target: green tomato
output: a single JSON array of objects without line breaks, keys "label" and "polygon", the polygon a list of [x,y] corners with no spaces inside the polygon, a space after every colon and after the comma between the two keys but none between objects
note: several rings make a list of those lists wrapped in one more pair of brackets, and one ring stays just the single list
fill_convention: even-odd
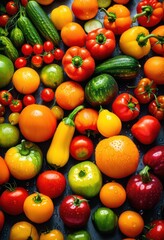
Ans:
[{"label": "green tomato", "polygon": [[89,233],[85,230],[81,230],[77,231],[73,233],[68,235],[66,239],[69,240],[90,240],[91,238]]},{"label": "green tomato", "polygon": [[14,67],[13,63],[9,58],[4,55],[0,54],[0,88],[6,87],[10,82],[14,72]]},{"label": "green tomato", "polygon": [[2,147],[6,148],[11,147],[17,144],[19,140],[20,136],[20,132],[18,128],[15,126],[9,123],[3,123],[1,124],[0,125],[0,147]]},{"label": "green tomato", "polygon": [[70,186],[70,187],[74,193],[84,196],[86,198],[91,198],[97,195],[99,192],[102,186],[102,175],[100,171],[96,165],[93,162],[89,161],[83,161],[71,167],[68,173],[68,182]]},{"label": "green tomato", "polygon": [[45,66],[42,69],[40,74],[40,78],[43,83],[46,87],[55,88],[60,84],[63,82],[64,78],[64,73],[62,67],[57,64],[49,64]]},{"label": "green tomato", "polygon": [[92,215],[92,220],[94,225],[98,231],[103,233],[112,232],[116,229],[118,218],[116,214],[110,209],[106,207],[100,207],[96,209],[96,210]]}]

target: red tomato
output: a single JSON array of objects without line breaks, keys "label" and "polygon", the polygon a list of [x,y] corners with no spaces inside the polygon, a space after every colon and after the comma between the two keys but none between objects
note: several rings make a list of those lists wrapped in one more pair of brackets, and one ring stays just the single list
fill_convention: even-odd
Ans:
[{"label": "red tomato", "polygon": [[140,106],[138,100],[130,94],[128,93],[123,93],[119,95],[118,95],[113,102],[112,107],[113,112],[123,121],[129,121],[134,119],[139,115],[140,111]]},{"label": "red tomato", "polygon": [[47,64],[49,64],[53,62],[54,61],[54,57],[53,53],[49,52],[47,54],[43,55],[43,62]]},{"label": "red tomato", "polygon": [[154,240],[160,240],[164,239],[164,220],[156,219],[158,220],[153,220],[150,224],[150,228],[146,234],[146,239],[149,240],[153,239]]},{"label": "red tomato", "polygon": [[23,103],[26,107],[27,106],[31,104],[35,104],[36,102],[36,100],[34,96],[32,95],[25,95],[23,98]]},{"label": "red tomato", "polygon": [[27,5],[28,1],[29,0],[21,0],[21,5],[25,7]]},{"label": "red tomato", "polygon": [[6,12],[10,15],[15,15],[18,11],[19,8],[18,7],[17,3],[13,1],[10,1],[6,4],[5,9],[6,7]]},{"label": "red tomato", "polygon": [[64,55],[64,51],[62,49],[58,48],[55,49],[53,55],[54,53],[54,59],[57,60],[62,60],[62,59]]},{"label": "red tomato", "polygon": [[25,43],[27,44],[23,44],[21,48],[21,52],[26,56],[30,56],[33,52],[33,47],[29,44]]},{"label": "red tomato", "polygon": [[12,94],[7,90],[1,90],[0,93],[0,103],[4,105],[5,106],[10,104],[13,98]]},{"label": "red tomato", "polygon": [[90,216],[91,210],[88,201],[81,196],[75,195],[67,195],[62,201],[59,207],[59,213],[61,218],[65,225],[69,227],[74,228],[82,227],[87,224],[88,220]]},{"label": "red tomato", "polygon": [[17,69],[18,69],[22,67],[23,67],[27,66],[27,61],[25,57],[19,57],[15,60],[14,65]]},{"label": "red tomato", "polygon": [[0,15],[0,27],[5,27],[10,17],[6,14],[2,14],[4,15]]},{"label": "red tomato", "polygon": [[0,210],[0,233],[4,225],[5,219],[4,213]]},{"label": "red tomato", "polygon": [[153,101],[149,103],[148,108],[149,113],[155,117],[159,120],[164,120],[164,95],[160,95],[156,97],[154,101],[153,99]]},{"label": "red tomato", "polygon": [[38,175],[36,182],[36,185],[40,193],[44,194],[50,197],[51,198],[56,198],[60,196],[61,196],[64,191],[66,187],[66,180],[65,176],[61,173],[55,170],[47,170]]},{"label": "red tomato", "polygon": [[21,112],[21,111],[23,107],[22,101],[18,99],[13,99],[9,106],[10,110],[13,112]]},{"label": "red tomato", "polygon": [[2,210],[11,215],[18,215],[22,213],[23,213],[23,205],[25,200],[28,195],[28,193],[26,189],[22,187],[15,187],[9,186],[8,189],[4,190],[0,197],[0,205],[2,209]]},{"label": "red tomato", "polygon": [[41,44],[35,44],[33,47],[33,53],[37,55],[38,54],[42,54],[43,50],[43,45]]},{"label": "red tomato", "polygon": [[44,41],[43,47],[44,51],[49,52],[53,50],[54,48],[54,44],[50,41],[46,41],[45,43]]},{"label": "red tomato", "polygon": [[33,57],[32,55],[31,62],[34,67],[40,68],[42,66],[43,62],[43,57],[39,55],[34,55]]},{"label": "red tomato", "polygon": [[92,155],[94,150],[94,146],[92,141],[89,137],[82,135],[77,135],[79,136],[75,136],[72,140],[70,144],[70,152],[71,156],[77,160],[85,160],[89,159]]},{"label": "red tomato", "polygon": [[41,96],[42,100],[46,102],[50,102],[50,101],[54,100],[55,95],[54,91],[50,88],[44,88],[41,92]]}]

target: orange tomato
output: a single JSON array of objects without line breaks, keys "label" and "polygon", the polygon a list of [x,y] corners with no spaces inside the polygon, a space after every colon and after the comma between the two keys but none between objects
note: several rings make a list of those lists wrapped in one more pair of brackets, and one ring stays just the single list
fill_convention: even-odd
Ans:
[{"label": "orange tomato", "polygon": [[38,104],[32,104],[25,107],[20,114],[19,119],[19,127],[22,134],[27,140],[34,142],[41,142],[46,141],[51,138],[54,134],[57,125],[57,121],[54,115],[50,109],[46,106]]},{"label": "orange tomato", "polygon": [[112,181],[112,182],[105,183],[100,190],[99,196],[101,201],[103,205],[109,208],[117,208],[121,206],[125,202],[126,198],[126,192],[123,186],[120,184],[116,182]]},{"label": "orange tomato", "polygon": [[68,47],[75,46],[83,47],[85,44],[86,38],[86,34],[82,26],[78,23],[74,22],[70,22],[63,26],[63,28],[61,30],[61,36],[62,40]]},{"label": "orange tomato", "polygon": [[97,15],[98,11],[98,1],[96,0],[73,0],[72,5],[72,10],[74,14],[78,19],[83,20],[88,20],[93,18]]},{"label": "orange tomato", "polygon": [[126,4],[131,0],[114,0],[112,1],[118,4],[122,4],[122,5]]},{"label": "orange tomato", "polygon": [[12,82],[17,91],[22,94],[30,94],[34,92],[38,89],[40,82],[40,78],[38,73],[33,69],[29,67],[24,67],[17,69],[14,73],[12,78]]},{"label": "orange tomato", "polygon": [[4,159],[0,156],[0,185],[4,184],[8,182],[10,177],[10,172]]},{"label": "orange tomato", "polygon": [[53,0],[36,0],[39,4],[44,5],[49,5],[55,1]]},{"label": "orange tomato", "polygon": [[80,84],[73,81],[66,81],[62,83],[56,88],[55,95],[56,103],[62,108],[66,110],[72,110],[79,105],[81,105],[84,101],[84,90]]},{"label": "orange tomato", "polygon": [[138,213],[134,211],[130,210],[125,210],[127,211],[122,212],[119,217],[118,220],[118,225],[120,230],[125,236],[133,238],[138,236],[143,231],[144,225],[144,221],[141,215]]},{"label": "orange tomato", "polygon": [[63,236],[62,232],[57,229],[54,229],[46,232],[42,232],[40,236],[40,239],[38,240],[64,240],[64,236]]},{"label": "orange tomato", "polygon": [[[157,54],[163,56],[164,56],[164,45],[161,40],[161,44],[160,41],[156,38],[152,37],[151,39],[150,37],[150,42],[152,50]],[[151,34],[155,34],[157,36],[164,36],[164,25],[161,25],[157,27],[151,32]]]},{"label": "orange tomato", "polygon": [[154,56],[149,58],[148,58],[144,65],[144,73],[146,77],[153,80],[156,84],[163,85],[164,83],[164,57],[158,56]]}]

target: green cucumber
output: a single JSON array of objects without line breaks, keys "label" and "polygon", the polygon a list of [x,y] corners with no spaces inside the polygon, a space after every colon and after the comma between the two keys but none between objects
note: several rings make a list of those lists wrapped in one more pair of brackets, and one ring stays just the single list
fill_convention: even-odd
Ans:
[{"label": "green cucumber", "polygon": [[94,106],[106,105],[110,103],[118,93],[118,85],[114,78],[111,75],[103,73],[95,77],[88,81],[85,87],[85,97],[88,103]]},{"label": "green cucumber", "polygon": [[141,66],[140,65],[138,60],[130,56],[126,55],[119,55],[112,58],[110,58],[101,63],[96,66],[94,74],[97,75],[101,73],[107,73],[111,75],[116,78],[123,79],[130,79],[135,78],[138,74]]},{"label": "green cucumber", "polygon": [[17,26],[11,30],[10,35],[10,39],[14,45],[15,47],[19,48],[24,44],[25,40],[23,33],[20,28],[18,28]]},{"label": "green cucumber", "polygon": [[42,36],[43,37],[47,40],[52,41],[55,45],[59,45],[60,37],[58,32],[54,25],[50,19],[47,14],[39,4],[35,1],[29,1],[26,7],[26,12],[28,16],[32,22],[35,26]]},{"label": "green cucumber", "polygon": [[19,56],[19,54],[17,50],[9,38],[5,36],[0,36],[0,52],[8,57],[13,63]]},{"label": "green cucumber", "polygon": [[85,32],[88,33],[93,30],[97,29],[98,28],[102,28],[102,24],[99,20],[95,19],[92,19],[88,20],[86,23],[85,21],[84,28]]}]

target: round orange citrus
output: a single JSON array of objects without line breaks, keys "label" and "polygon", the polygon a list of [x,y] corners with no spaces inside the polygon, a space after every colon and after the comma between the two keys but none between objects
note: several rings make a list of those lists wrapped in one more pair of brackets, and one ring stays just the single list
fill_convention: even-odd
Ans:
[{"label": "round orange citrus", "polygon": [[119,183],[113,181],[111,182],[105,183],[100,190],[99,195],[101,203],[105,206],[109,208],[117,208],[124,204],[124,203],[126,199],[126,192],[123,186]]},{"label": "round orange citrus", "polygon": [[12,79],[13,84],[17,91],[22,94],[31,94],[37,90],[40,84],[40,77],[38,73],[33,69],[29,67],[24,67],[17,69],[14,73]]},{"label": "round orange citrus", "polygon": [[133,141],[128,137],[123,135],[116,135],[118,136],[114,136],[100,140],[96,146],[95,153],[95,160],[97,165],[101,172],[108,176],[112,178],[117,178],[117,179],[126,177],[134,173],[137,169],[139,162],[139,151],[137,147]]},{"label": "round orange citrus", "polygon": [[80,84],[73,81],[66,81],[62,83],[56,88],[55,94],[55,98],[58,105],[62,108],[66,110],[72,110],[79,105],[81,105],[84,101],[84,90]]}]

